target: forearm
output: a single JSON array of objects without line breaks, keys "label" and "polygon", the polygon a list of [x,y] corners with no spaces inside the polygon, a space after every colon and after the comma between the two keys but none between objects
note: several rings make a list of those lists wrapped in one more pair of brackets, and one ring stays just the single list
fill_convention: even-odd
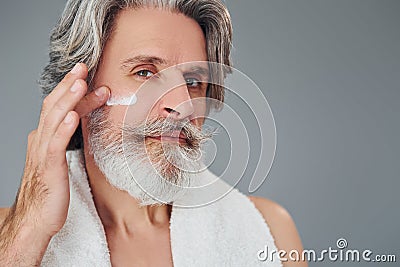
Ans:
[{"label": "forearm", "polygon": [[0,266],[40,266],[41,261],[44,254],[50,241],[51,237],[33,226],[35,225],[30,223],[20,214],[16,214],[12,209],[0,227]]}]

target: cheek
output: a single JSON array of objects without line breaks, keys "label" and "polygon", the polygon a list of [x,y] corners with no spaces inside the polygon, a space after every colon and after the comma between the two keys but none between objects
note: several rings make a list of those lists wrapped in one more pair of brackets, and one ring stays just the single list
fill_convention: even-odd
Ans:
[{"label": "cheek", "polygon": [[122,98],[127,98],[133,94],[137,92],[141,84],[140,82],[136,81],[130,76],[128,76],[122,73],[114,62],[107,64],[107,62],[102,62],[95,75],[93,82],[93,88],[97,88],[101,86],[107,86],[110,90],[111,95],[109,101],[114,102]]},{"label": "cheek", "polygon": [[204,93],[204,96],[195,97],[191,99],[194,110],[194,111],[191,117],[193,119],[202,118],[206,115],[207,105],[207,99]]},{"label": "cheek", "polygon": [[141,123],[147,118],[148,114],[144,108],[140,108],[140,103],[139,105],[135,104],[136,105],[128,106],[114,106],[110,108],[109,118],[115,126],[116,125],[120,125],[125,124],[133,126]]},{"label": "cheek", "polygon": [[114,125],[118,125],[122,123],[124,119],[126,107],[122,106],[112,106],[114,107],[110,107],[109,115],[109,119]]}]

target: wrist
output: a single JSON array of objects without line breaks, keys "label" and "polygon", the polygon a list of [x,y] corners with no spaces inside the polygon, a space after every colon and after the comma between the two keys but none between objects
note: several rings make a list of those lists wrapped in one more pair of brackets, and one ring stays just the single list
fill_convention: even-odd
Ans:
[{"label": "wrist", "polygon": [[0,230],[0,253],[2,257],[0,260],[0,266],[6,265],[36,266],[40,265],[41,260],[47,248],[52,236],[47,233],[38,227],[31,223],[27,223],[24,218],[12,216],[5,221]]}]

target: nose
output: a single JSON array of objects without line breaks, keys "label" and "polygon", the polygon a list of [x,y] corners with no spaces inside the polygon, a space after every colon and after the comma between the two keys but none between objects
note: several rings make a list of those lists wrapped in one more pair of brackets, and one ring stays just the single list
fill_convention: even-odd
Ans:
[{"label": "nose", "polygon": [[161,116],[165,118],[169,117],[168,118],[176,120],[182,120],[189,117],[194,113],[194,108],[185,82],[185,84],[172,89],[165,94],[160,100],[159,111]]}]

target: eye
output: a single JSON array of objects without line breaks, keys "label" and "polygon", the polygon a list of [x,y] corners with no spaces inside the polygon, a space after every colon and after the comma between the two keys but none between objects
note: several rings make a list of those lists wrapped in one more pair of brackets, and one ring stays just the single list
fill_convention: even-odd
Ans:
[{"label": "eye", "polygon": [[151,77],[151,76],[155,74],[151,71],[146,69],[142,69],[144,70],[140,70],[135,73],[134,74],[142,78],[146,78],[146,79]]},{"label": "eye", "polygon": [[188,87],[200,87],[202,83],[197,79],[195,78],[186,78],[185,80]]}]

